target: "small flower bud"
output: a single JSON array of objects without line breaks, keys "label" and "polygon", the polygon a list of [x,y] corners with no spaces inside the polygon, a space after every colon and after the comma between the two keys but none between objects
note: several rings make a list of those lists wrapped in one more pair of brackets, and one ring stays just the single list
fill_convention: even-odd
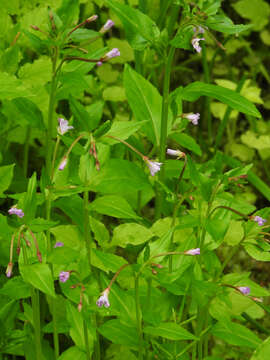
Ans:
[{"label": "small flower bud", "polygon": [[240,287],[235,287],[244,295],[249,295],[250,293],[250,288],[249,287],[245,287],[239,286]]},{"label": "small flower bud", "polygon": [[176,150],[170,149],[168,148],[166,152],[169,155],[179,157],[177,158],[182,158],[186,156],[185,153],[180,151],[181,150]]},{"label": "small flower bud", "polygon": [[78,305],[78,311],[81,312],[82,308],[82,302],[80,301]]},{"label": "small flower bud", "polygon": [[63,247],[64,245],[64,243],[60,242],[56,242],[54,246],[54,248]]},{"label": "small flower bud", "polygon": [[115,23],[110,19],[108,20],[107,21],[100,30],[100,33],[104,33],[114,26]]},{"label": "small flower bud", "polygon": [[86,20],[86,22],[91,22],[95,21],[98,17],[98,15],[94,14],[96,15],[93,15]]},{"label": "small flower bud", "polygon": [[9,279],[11,277],[12,273],[13,263],[11,262],[9,262],[6,270],[6,275]]},{"label": "small flower bud", "polygon": [[189,255],[200,255],[200,248],[194,248],[196,249],[191,249],[184,252],[184,254]]},{"label": "small flower bud", "polygon": [[67,157],[64,157],[61,162],[58,168],[58,170],[63,171],[61,170],[65,170],[64,169],[67,164]]}]

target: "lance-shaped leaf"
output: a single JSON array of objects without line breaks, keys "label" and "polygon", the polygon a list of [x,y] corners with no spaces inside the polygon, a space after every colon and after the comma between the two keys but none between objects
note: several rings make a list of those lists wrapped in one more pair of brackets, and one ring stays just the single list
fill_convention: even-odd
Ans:
[{"label": "lance-shaped leaf", "polygon": [[122,4],[117,1],[107,0],[106,2],[110,8],[114,11],[121,21],[125,30],[127,39],[132,47],[137,50],[142,50],[150,43],[154,43],[158,38],[160,33],[158,28],[154,21],[149,17],[140,11],[131,7],[127,5]]},{"label": "lance-shaped leaf", "polygon": [[180,95],[183,100],[191,101],[195,101],[201,96],[206,96],[214,98],[243,113],[249,115],[259,118],[261,118],[261,115],[253,103],[252,103],[244,97],[235,91],[220,86],[199,82],[194,82],[184,88],[179,95]]},{"label": "lance-shaped leaf", "polygon": [[[153,142],[151,143],[159,144],[160,138],[161,117],[162,109],[162,98],[160,94],[156,88],[147,80],[130,67],[131,66],[126,65],[124,73],[124,84],[127,98],[130,106],[135,116],[138,121],[147,121],[142,127],[142,129],[146,134],[148,138]],[[169,130],[172,118],[171,112],[169,111],[168,131]]]}]

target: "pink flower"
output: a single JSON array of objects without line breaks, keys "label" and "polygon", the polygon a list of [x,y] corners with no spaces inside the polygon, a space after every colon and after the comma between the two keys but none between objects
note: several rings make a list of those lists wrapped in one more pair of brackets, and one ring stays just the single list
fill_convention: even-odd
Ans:
[{"label": "pink flower", "polygon": [[64,135],[67,131],[74,128],[73,126],[69,126],[68,123],[68,121],[62,118],[58,118],[59,127],[57,128],[58,132],[60,135]]},{"label": "pink flower", "polygon": [[110,19],[108,20],[107,21],[100,30],[100,33],[104,33],[114,26],[116,24]]},{"label": "pink flower", "polygon": [[68,280],[70,276],[70,272],[68,270],[67,272],[63,271],[61,273],[60,271],[59,278],[60,282],[64,282],[63,283],[67,281]]},{"label": "pink flower", "polygon": [[154,176],[159,170],[160,172],[160,169],[162,165],[162,163],[149,160],[150,159],[145,159],[147,165],[149,169],[152,176]]},{"label": "pink flower", "polygon": [[63,247],[64,245],[64,243],[60,242],[56,242],[54,246],[54,248]]},{"label": "pink flower", "polygon": [[248,287],[244,287],[240,286],[236,288],[244,295],[249,295],[250,293],[250,288]]},{"label": "pink flower", "polygon": [[98,299],[96,303],[96,305],[99,307],[103,307],[101,306],[105,305],[103,306],[107,308],[110,307],[109,298],[108,300],[109,291],[110,291],[107,287],[102,293],[102,294]]},{"label": "pink flower", "polygon": [[258,223],[259,226],[263,226],[264,224],[267,220],[262,218],[263,217],[257,216],[255,216],[253,220]]},{"label": "pink flower", "polygon": [[194,255],[192,256],[196,255],[200,255],[200,248],[194,248],[196,249],[191,249],[184,252],[184,254],[189,255]]},{"label": "pink flower", "polygon": [[176,150],[170,149],[168,148],[166,152],[168,155],[175,156],[179,158],[185,157],[185,153],[181,152],[180,150]]},{"label": "pink flower", "polygon": [[185,114],[182,116],[186,118],[194,125],[198,125],[198,121],[200,117],[200,113],[190,113],[189,114]]},{"label": "pink flower", "polygon": [[63,171],[61,170],[65,170],[64,169],[67,164],[67,159],[68,158],[64,157],[61,162],[58,168],[58,170]]},{"label": "pink flower", "polygon": [[194,37],[196,38],[193,38],[191,42],[194,49],[199,53],[200,53],[202,49],[200,45],[199,44],[200,40],[201,41],[206,39],[202,38]]},{"label": "pink flower", "polygon": [[18,209],[16,206],[16,205],[12,207],[8,210],[9,215],[10,215],[14,214],[21,218],[24,217],[24,213],[22,209]]},{"label": "pink flower", "polygon": [[109,51],[109,52],[105,54],[104,58],[106,61],[115,57],[116,57],[120,56],[120,52],[118,48],[113,48],[113,49]]}]

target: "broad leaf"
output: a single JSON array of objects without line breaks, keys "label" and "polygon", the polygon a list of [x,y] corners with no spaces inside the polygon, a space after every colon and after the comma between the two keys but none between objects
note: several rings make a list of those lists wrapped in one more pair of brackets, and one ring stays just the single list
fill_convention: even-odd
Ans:
[{"label": "broad leaf", "polygon": [[38,263],[38,264],[25,265],[21,265],[20,267],[20,271],[23,278],[27,283],[29,283],[46,294],[55,297],[54,286],[51,270],[47,264],[43,264]]},{"label": "broad leaf", "polygon": [[218,337],[230,344],[233,345],[247,347],[255,349],[262,341],[252,331],[240,324],[232,322],[219,322],[215,324],[211,330],[211,332],[213,335]]},{"label": "broad leaf", "polygon": [[140,219],[140,218],[134,211],[129,204],[124,198],[114,195],[109,195],[107,196],[99,197],[90,204],[90,209],[102,214],[118,218],[129,219]]},{"label": "broad leaf", "polygon": [[2,166],[0,168],[0,194],[1,194],[6,190],[9,188],[13,175],[14,164],[10,165]]},{"label": "broad leaf", "polygon": [[261,115],[257,109],[254,104],[253,104],[244,97],[238,93],[229,89],[220,86],[198,82],[193,82],[182,90],[180,97],[184,100],[191,101],[195,101],[201,96],[208,96],[214,98],[243,113],[249,115],[259,118],[261,118]]},{"label": "broad leaf", "polygon": [[270,349],[270,337],[268,337],[255,351],[253,355],[250,360],[267,360],[269,359]]},{"label": "broad leaf", "polygon": [[139,224],[135,223],[125,223],[127,224],[122,224],[114,228],[112,243],[112,245],[117,246],[123,247],[123,248],[127,246],[127,244],[138,245],[143,243],[147,241],[155,235],[151,232],[151,230]]},{"label": "broad leaf", "polygon": [[114,11],[121,21],[124,27],[126,34],[127,39],[130,44],[134,49],[138,50],[142,50],[150,43],[154,43],[158,38],[160,33],[158,28],[152,19],[140,11],[131,7],[127,5],[122,4],[117,1],[107,0],[106,2],[110,8]]},{"label": "broad leaf", "polygon": [[144,328],[144,332],[151,335],[156,336],[160,336],[167,339],[172,340],[195,340],[196,338],[195,336],[185,329],[179,325],[175,323],[163,323],[158,326],[159,327],[154,327],[148,326]]},{"label": "broad leaf", "polygon": [[[124,84],[128,101],[137,121],[147,121],[142,127],[142,129],[146,134],[151,141],[155,144],[159,144],[160,140],[161,117],[162,107],[162,98],[160,94],[156,88],[147,80],[139,74],[128,65],[126,64],[124,74]],[[172,118],[170,111],[169,114],[168,129],[169,131]]]},{"label": "broad leaf", "polygon": [[138,340],[137,329],[134,327],[129,327],[122,324],[119,320],[115,319],[114,320],[110,320],[104,323],[98,330],[102,335],[114,343],[129,346],[136,348],[138,345]]}]

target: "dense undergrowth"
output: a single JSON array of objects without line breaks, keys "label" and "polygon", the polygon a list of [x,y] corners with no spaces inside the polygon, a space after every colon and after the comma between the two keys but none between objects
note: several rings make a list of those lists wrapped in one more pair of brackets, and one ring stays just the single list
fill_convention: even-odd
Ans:
[{"label": "dense undergrowth", "polygon": [[81,0],[27,1],[13,0],[2,3],[0,20],[0,199],[1,203],[0,226],[0,305],[0,359],[59,360],[183,359],[202,360],[268,360],[270,355],[269,287],[270,235],[269,229],[270,171],[270,99],[269,95],[270,37],[269,25],[270,5],[264,0],[198,0]]}]

